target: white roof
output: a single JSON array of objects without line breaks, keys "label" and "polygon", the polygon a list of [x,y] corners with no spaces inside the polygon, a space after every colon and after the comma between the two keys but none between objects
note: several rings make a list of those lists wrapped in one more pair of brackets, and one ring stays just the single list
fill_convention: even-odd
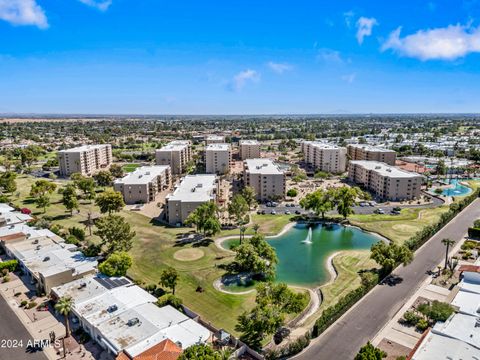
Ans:
[{"label": "white roof", "polygon": [[452,316],[445,322],[437,322],[431,331],[436,334],[441,335],[459,340],[475,347],[480,351],[480,326],[476,327],[477,322],[480,323],[479,319],[478,317],[457,313]]},{"label": "white roof", "polygon": [[183,178],[181,182],[176,188],[172,194],[167,195],[167,199],[171,201],[207,202],[214,199],[214,190],[216,187],[216,175],[204,174],[199,174],[197,175],[188,175]]},{"label": "white roof", "polygon": [[20,213],[22,212],[3,212],[5,213],[0,213],[0,227],[3,222],[5,224],[2,226],[8,226],[14,224],[19,224],[24,223],[32,219],[31,215]]},{"label": "white roof", "polygon": [[120,179],[115,180],[115,183],[127,185],[134,185],[147,184],[155,180],[159,176],[163,176],[170,167],[169,165],[158,165],[156,166],[143,166],[136,169],[132,172]]},{"label": "white roof", "polygon": [[5,203],[0,203],[0,213],[2,213],[2,214],[7,212],[11,212],[14,211],[14,208]]},{"label": "white roof", "polygon": [[318,141],[305,141],[302,143],[321,149],[332,149],[330,150],[339,149],[345,149],[347,148],[337,146],[337,145],[332,144]]},{"label": "white roof", "polygon": [[47,236],[43,236],[31,237],[27,239],[6,244],[7,249],[14,254],[16,258],[23,262],[26,267],[33,273],[41,274],[45,277],[64,272],[68,270],[72,271],[72,275],[82,274],[94,270],[98,264],[96,259],[85,257],[80,251],[76,251],[77,247],[75,245],[66,243],[58,236],[54,235],[53,237]]},{"label": "white roof", "polygon": [[186,140],[175,140],[177,141],[173,141],[156,150],[157,152],[166,151],[178,151],[183,149],[189,146],[190,145],[190,141]]},{"label": "white roof", "polygon": [[83,145],[78,147],[62,150],[58,151],[61,152],[82,152],[90,150],[99,149],[100,149],[111,146],[109,145],[111,144],[91,144],[87,145]]},{"label": "white roof", "polygon": [[63,285],[52,288],[52,292],[59,298],[64,297],[71,297],[74,301],[75,306],[79,305],[84,302],[92,299],[108,291],[101,283],[97,281],[98,277],[95,275],[91,275],[84,278],[78,279]]},{"label": "white roof", "polygon": [[480,358],[479,353],[480,349],[459,340],[435,334],[430,332],[424,339],[412,358],[412,360],[479,360]]},{"label": "white roof", "polygon": [[473,316],[480,316],[480,294],[460,290],[457,294],[453,300],[451,304],[458,307],[460,312],[466,314]]},{"label": "white roof", "polygon": [[353,165],[358,165],[368,170],[373,171],[381,175],[396,178],[416,178],[422,176],[416,173],[403,170],[386,164],[381,162],[375,161],[358,160],[354,160],[349,163]]},{"label": "white roof", "polygon": [[270,159],[256,158],[258,159],[248,159],[244,161],[246,169],[249,173],[254,174],[283,174],[284,172]]},{"label": "white roof", "polygon": [[240,145],[259,145],[259,142],[256,140],[240,140]]},{"label": "white roof", "polygon": [[211,144],[208,144],[206,148],[206,151],[226,151],[230,150],[230,145],[226,143],[215,143]]},{"label": "white roof", "polygon": [[213,135],[209,135],[205,138],[208,140],[223,140],[224,138],[224,136],[212,134]]},{"label": "white roof", "polygon": [[381,147],[364,144],[350,144],[349,146],[357,148],[361,148],[368,151],[373,152],[390,152],[395,153],[395,151],[390,149],[383,148]]},{"label": "white roof", "polygon": [[43,236],[47,236],[51,238],[62,239],[48,229],[38,229],[29,226],[23,223],[18,223],[13,225],[8,225],[0,228],[0,237],[2,237],[14,234],[21,233],[25,234],[27,238],[34,238]]}]

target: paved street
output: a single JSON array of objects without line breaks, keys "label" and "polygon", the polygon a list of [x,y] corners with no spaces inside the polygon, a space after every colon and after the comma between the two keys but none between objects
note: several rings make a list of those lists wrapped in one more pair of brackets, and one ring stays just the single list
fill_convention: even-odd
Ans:
[{"label": "paved street", "polygon": [[404,280],[395,286],[379,285],[374,289],[355,307],[326,331],[322,336],[312,341],[310,347],[296,357],[296,359],[304,359],[329,360],[333,359],[344,360],[352,360],[360,347],[373,338],[415,292],[420,285],[428,277],[427,272],[433,269],[444,259],[445,247],[440,241],[445,238],[449,238],[460,241],[473,221],[480,218],[480,199],[477,199],[466,209],[439,232],[423,247],[417,252],[414,260],[410,265],[398,269],[395,274]]},{"label": "paved street", "polygon": [[[48,358],[40,351],[33,353],[27,353],[27,342],[32,339],[29,333],[13,311],[9,307],[4,298],[0,295],[0,317],[1,321],[0,328],[0,360],[15,360],[19,359],[34,360],[45,360]],[[23,341],[23,346],[14,347],[8,340],[17,341]]]}]

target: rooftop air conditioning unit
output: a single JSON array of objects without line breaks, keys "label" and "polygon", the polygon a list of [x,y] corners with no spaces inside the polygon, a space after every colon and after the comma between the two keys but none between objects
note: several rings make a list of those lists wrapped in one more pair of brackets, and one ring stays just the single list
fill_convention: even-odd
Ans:
[{"label": "rooftop air conditioning unit", "polygon": [[140,323],[140,320],[139,319],[135,317],[136,318],[133,318],[129,320],[128,320],[127,324],[128,326],[132,326],[136,325]]},{"label": "rooftop air conditioning unit", "polygon": [[118,306],[116,304],[112,304],[114,305],[109,306],[107,310],[110,313],[114,312],[118,310]]},{"label": "rooftop air conditioning unit", "polygon": [[50,258],[51,257],[47,256],[42,260],[45,262],[50,260]]},{"label": "rooftop air conditioning unit", "polygon": [[38,244],[39,243],[39,239],[35,239],[33,242],[33,244]]}]

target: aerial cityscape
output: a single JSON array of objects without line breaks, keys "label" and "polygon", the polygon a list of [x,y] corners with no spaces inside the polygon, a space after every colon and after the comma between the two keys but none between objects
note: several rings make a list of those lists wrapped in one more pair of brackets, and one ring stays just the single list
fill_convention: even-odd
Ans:
[{"label": "aerial cityscape", "polygon": [[476,1],[406,1],[398,4],[312,1],[288,2],[186,2],[105,0],[0,0],[0,337],[0,360],[83,360],[219,360],[226,359],[453,360],[480,359],[480,132],[479,85],[480,3]]}]

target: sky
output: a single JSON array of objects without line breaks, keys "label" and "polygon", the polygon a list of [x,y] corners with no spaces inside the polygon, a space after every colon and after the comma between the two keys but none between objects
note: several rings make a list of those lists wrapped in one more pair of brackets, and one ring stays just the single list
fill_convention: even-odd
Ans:
[{"label": "sky", "polygon": [[394,113],[480,113],[480,0],[325,1],[321,0],[216,0],[0,0],[0,113],[155,114],[257,114]]}]

